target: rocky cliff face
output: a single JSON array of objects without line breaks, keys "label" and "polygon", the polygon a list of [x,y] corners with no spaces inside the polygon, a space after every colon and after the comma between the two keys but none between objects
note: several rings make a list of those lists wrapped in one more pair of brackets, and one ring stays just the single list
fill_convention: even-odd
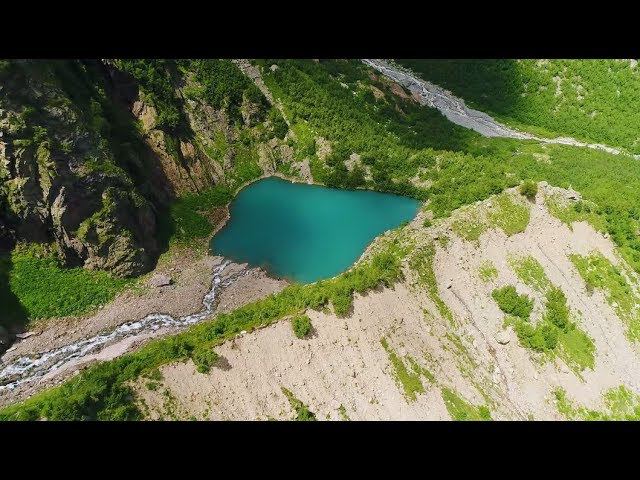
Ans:
[{"label": "rocky cliff face", "polygon": [[156,219],[152,203],[137,191],[130,174],[121,167],[105,107],[107,98],[96,85],[83,83],[89,78],[89,68],[78,63],[16,62],[2,64],[0,83],[2,94],[0,101],[0,176],[2,180],[3,211],[2,217],[5,228],[21,240],[40,242],[55,241],[61,258],[66,265],[108,269],[119,275],[131,275],[143,272],[158,249],[154,238]]},{"label": "rocky cliff face", "polygon": [[269,133],[264,134],[264,106],[243,94],[240,114],[234,123],[230,120],[228,100],[214,106],[202,92],[211,87],[198,82],[186,63],[177,71],[174,63],[146,61],[1,61],[0,66],[0,248],[10,249],[16,241],[55,242],[64,265],[108,270],[120,276],[138,275],[150,269],[161,247],[156,239],[158,216],[175,195],[200,190],[228,180],[235,175],[238,152],[235,146],[240,137],[257,152],[257,142],[269,140]]}]

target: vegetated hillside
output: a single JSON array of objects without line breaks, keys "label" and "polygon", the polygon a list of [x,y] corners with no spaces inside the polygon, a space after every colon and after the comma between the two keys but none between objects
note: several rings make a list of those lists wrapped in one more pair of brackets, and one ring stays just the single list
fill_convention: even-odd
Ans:
[{"label": "vegetated hillside", "polygon": [[232,62],[224,60],[173,61],[117,60],[113,61],[6,61],[1,64],[2,100],[2,189],[4,230],[12,226],[18,240],[42,242],[55,240],[64,265],[81,265],[108,270],[122,276],[135,275],[149,268],[157,250],[158,211],[178,194],[197,192],[219,183],[231,190],[262,173],[259,163],[258,144],[286,134],[286,125],[257,88]]},{"label": "vegetated hillside", "polygon": [[360,186],[410,195],[426,200],[435,217],[444,217],[460,206],[484,199],[524,180],[546,180],[554,185],[577,190],[587,199],[596,203],[598,211],[604,215],[606,227],[628,261],[640,272],[640,169],[635,158],[582,148],[557,145],[541,145],[534,142],[484,137],[449,122],[436,110],[419,106],[401,88],[356,61],[268,61],[262,62],[272,67],[264,69],[265,83],[282,103],[293,130],[300,133],[297,138],[308,138],[308,154],[314,179],[335,186],[347,187]]},{"label": "vegetated hillside", "polygon": [[[41,244],[36,248],[20,248],[2,256],[0,301],[9,306],[0,326],[18,327],[29,319],[79,314],[108,300],[126,283],[115,277],[132,277],[150,270],[169,242],[209,235],[211,222],[197,212],[226,204],[237,187],[273,168],[281,151],[277,148],[287,131],[286,122],[235,64],[227,60],[164,61],[160,60],[69,61],[14,61],[0,61],[0,245],[5,252],[10,251],[16,242]],[[76,284],[76,294],[63,298],[58,293],[67,289]],[[273,159],[264,159],[267,142]]]},{"label": "vegetated hillside", "polygon": [[513,190],[457,211],[449,218],[425,228],[423,215],[385,239],[403,245],[400,256],[403,275],[390,287],[355,295],[352,310],[345,315],[314,309],[306,312],[315,334],[298,339],[295,316],[248,335],[241,335],[215,349],[222,361],[205,373],[198,373],[193,362],[174,362],[160,367],[152,381],[140,379],[134,388],[144,415],[156,419],[309,419],[308,411],[318,420],[425,419],[475,420],[592,418],[609,419],[639,419],[640,408],[637,372],[640,362],[636,335],[640,320],[638,278],[619,257],[613,244],[589,224],[598,218],[587,215],[567,222],[565,214],[586,206],[574,193],[543,185],[529,201]]},{"label": "vegetated hillside", "polygon": [[510,125],[547,136],[571,136],[581,140],[623,148],[632,153],[640,154],[640,69],[637,60],[535,60],[531,59],[523,60],[422,60],[412,59],[399,62],[428,80],[450,90],[473,107],[490,114]]},{"label": "vegetated hillside", "polygon": [[640,403],[638,377],[639,276],[623,261],[612,241],[596,230],[602,220],[578,194],[541,184],[536,194],[528,200],[515,189],[453,212],[452,217],[431,223],[423,212],[410,224],[395,230],[378,239],[361,262],[340,277],[308,286],[291,285],[281,292],[195,326],[184,334],[159,340],[118,359],[91,367],[65,384],[0,412],[3,419],[123,419],[146,418],[185,419],[453,419],[457,420],[594,418],[637,419]]},{"label": "vegetated hillside", "polygon": [[[431,224],[424,214],[379,242],[370,255],[395,245],[403,273],[392,287],[354,295],[353,306],[347,313],[307,310],[315,334],[300,340],[296,339],[295,317],[249,335],[240,335],[215,350],[225,360],[205,374],[197,375],[191,362],[175,362],[159,368],[153,381],[138,380],[135,391],[144,414],[152,418],[249,419],[301,419],[302,406],[318,419],[444,419],[467,420],[496,419],[637,419],[640,400],[636,375],[640,359],[637,347],[639,279],[620,257],[611,241],[598,232],[602,220],[578,194],[540,184],[526,191],[528,199],[512,190],[454,212],[451,217]],[[295,404],[283,389],[293,393]],[[502,292],[513,291],[511,298]]]},{"label": "vegetated hillside", "polygon": [[[575,190],[583,200],[567,208],[564,202],[545,201],[548,209],[566,223],[588,219],[604,235],[598,239],[613,243],[620,258],[615,268],[574,243],[575,263],[590,290],[599,291],[622,309],[614,312],[618,322],[635,325],[632,293],[640,267],[640,170],[634,158],[581,148],[481,136],[448,122],[438,111],[420,106],[401,88],[357,61],[262,60],[254,62],[278,108],[268,108],[261,102],[248,100],[258,96],[250,83],[227,71],[233,64],[186,62],[108,62],[104,64],[116,92],[121,92],[124,117],[139,119],[135,138],[141,138],[151,161],[140,180],[129,172],[135,190],[155,209],[165,204],[154,197],[179,197],[168,206],[168,224],[156,228],[163,238],[185,242],[208,235],[213,227],[203,213],[226,203],[241,184],[268,171],[344,188],[368,188],[410,195],[426,202],[419,223],[427,230],[461,207],[483,201],[527,180],[523,193],[532,196],[532,183],[544,180],[552,185]],[[242,332],[292,315],[331,304],[337,316],[350,315],[352,292],[364,293],[381,284],[391,286],[407,273],[405,262],[415,245],[400,240],[388,243],[371,261],[332,281],[308,286],[293,285],[278,295],[241,308],[182,334],[149,345],[139,352],[91,368],[62,387],[2,413],[7,417],[86,418],[136,418],[142,413],[132,402],[130,383],[141,375],[156,376],[156,366],[191,357],[204,372],[214,363],[211,347]],[[544,264],[548,282],[534,272],[539,290],[527,292],[516,280],[495,286],[517,288],[482,292],[484,304],[503,309],[522,346],[560,359],[571,369],[592,363],[593,355],[566,306],[576,301]],[[472,246],[488,230],[498,228],[506,235],[515,235],[529,222],[521,203],[502,196],[496,198],[497,211],[474,215],[468,222],[457,214],[450,228]],[[1,271],[12,287],[0,290],[18,310],[24,310],[26,296],[38,294],[21,287],[15,267],[26,264],[35,272],[39,266],[16,261],[25,249],[17,249]],[[449,321],[455,308],[439,297],[447,269],[430,274],[427,268],[421,281],[441,319]],[[403,377],[408,376],[413,393],[425,387],[414,379],[421,364],[403,363],[399,347],[386,337],[380,345]],[[474,393],[456,394],[451,385],[439,380],[446,403],[464,409]],[[300,401],[293,386],[283,385],[282,396],[304,418],[310,401]],[[426,246],[411,268],[430,267],[432,248]],[[560,392],[565,412],[580,415],[571,398]],[[501,267],[485,264],[480,275],[490,280]],[[562,344],[581,349],[577,357],[563,356]],[[487,411],[478,406],[465,413],[473,417],[486,417]],[[148,188],[137,187],[151,172],[158,172],[159,181],[148,180]],[[29,261],[45,260],[54,269],[46,253],[29,254]],[[31,303],[41,310],[52,309],[40,296]],[[233,78],[242,95],[225,87],[225,79]],[[89,306],[79,293],[74,314]],[[16,224],[9,214],[0,218],[9,226]],[[126,172],[135,171],[124,162],[116,164]],[[213,180],[217,188],[204,189]],[[289,133],[280,108],[290,125]],[[420,301],[414,306],[429,309]],[[57,268],[51,274],[69,271]],[[605,346],[615,351],[619,344]]]}]

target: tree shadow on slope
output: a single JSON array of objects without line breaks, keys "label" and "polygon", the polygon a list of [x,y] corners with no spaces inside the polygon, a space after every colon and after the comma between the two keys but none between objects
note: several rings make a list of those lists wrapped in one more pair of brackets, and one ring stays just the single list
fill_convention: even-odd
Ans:
[{"label": "tree shadow on slope", "polygon": [[[28,321],[28,316],[26,310],[12,290],[10,284],[10,275],[13,268],[13,263],[10,254],[3,252],[0,256],[0,305],[2,310],[0,314],[0,326],[11,332],[19,332],[24,330]],[[2,338],[0,335],[0,352],[5,345],[2,344]]]}]

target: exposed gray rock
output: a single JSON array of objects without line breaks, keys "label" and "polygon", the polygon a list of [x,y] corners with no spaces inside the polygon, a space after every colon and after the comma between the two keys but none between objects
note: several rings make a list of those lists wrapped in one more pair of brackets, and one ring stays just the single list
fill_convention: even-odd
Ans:
[{"label": "exposed gray rock", "polygon": [[22,340],[30,337],[36,334],[34,331],[30,331],[23,333],[19,333],[15,335],[17,339],[18,339]]},{"label": "exposed gray rock", "polygon": [[161,287],[171,285],[173,282],[171,277],[167,275],[163,274],[155,274],[149,281],[149,285],[155,287]]},{"label": "exposed gray rock", "polygon": [[496,340],[499,344],[504,345],[508,344],[510,341],[510,336],[508,330],[504,330],[499,332],[496,336]]}]

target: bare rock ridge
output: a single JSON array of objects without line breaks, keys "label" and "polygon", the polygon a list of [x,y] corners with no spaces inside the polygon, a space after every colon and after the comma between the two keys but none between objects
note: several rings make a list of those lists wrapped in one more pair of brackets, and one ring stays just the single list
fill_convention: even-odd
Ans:
[{"label": "bare rock ridge", "polygon": [[[421,214],[404,230],[403,237],[415,250],[403,264],[405,278],[394,286],[355,296],[352,314],[342,319],[330,311],[308,311],[315,333],[306,339],[296,339],[287,319],[248,334],[241,334],[215,349],[225,363],[206,374],[197,373],[192,362],[177,362],[161,366],[161,380],[155,389],[146,388],[141,378],[135,391],[149,419],[190,418],[217,420],[290,419],[295,416],[283,388],[292,393],[322,420],[424,420],[468,419],[489,415],[496,420],[563,419],[553,397],[558,388],[587,408],[601,409],[603,393],[620,384],[638,392],[640,355],[636,346],[625,335],[625,324],[614,312],[615,308],[600,294],[586,295],[584,281],[569,257],[597,252],[622,269],[623,263],[612,242],[583,221],[568,226],[550,214],[547,205],[551,198],[571,202],[572,193],[542,183],[535,204],[522,200],[514,190],[506,192],[516,204],[528,209],[528,223],[520,232],[507,234],[499,227],[490,227],[476,240],[468,240],[460,226],[467,219],[472,226],[475,216],[497,205],[493,198],[454,212],[451,218],[425,228]],[[574,336],[553,354],[540,353],[525,347],[513,327],[505,324],[505,316],[492,296],[492,290],[514,284],[518,291],[528,295],[536,302],[530,321],[534,326],[544,318],[544,294],[514,266],[524,259],[540,268],[541,275],[564,292],[572,318],[593,344],[591,365],[576,365],[568,351],[576,346]],[[436,290],[425,287],[420,269],[410,258],[429,244],[435,246],[432,266]],[[490,264],[491,274],[485,277],[480,270]],[[167,408],[166,398],[172,398],[171,409]]]}]

